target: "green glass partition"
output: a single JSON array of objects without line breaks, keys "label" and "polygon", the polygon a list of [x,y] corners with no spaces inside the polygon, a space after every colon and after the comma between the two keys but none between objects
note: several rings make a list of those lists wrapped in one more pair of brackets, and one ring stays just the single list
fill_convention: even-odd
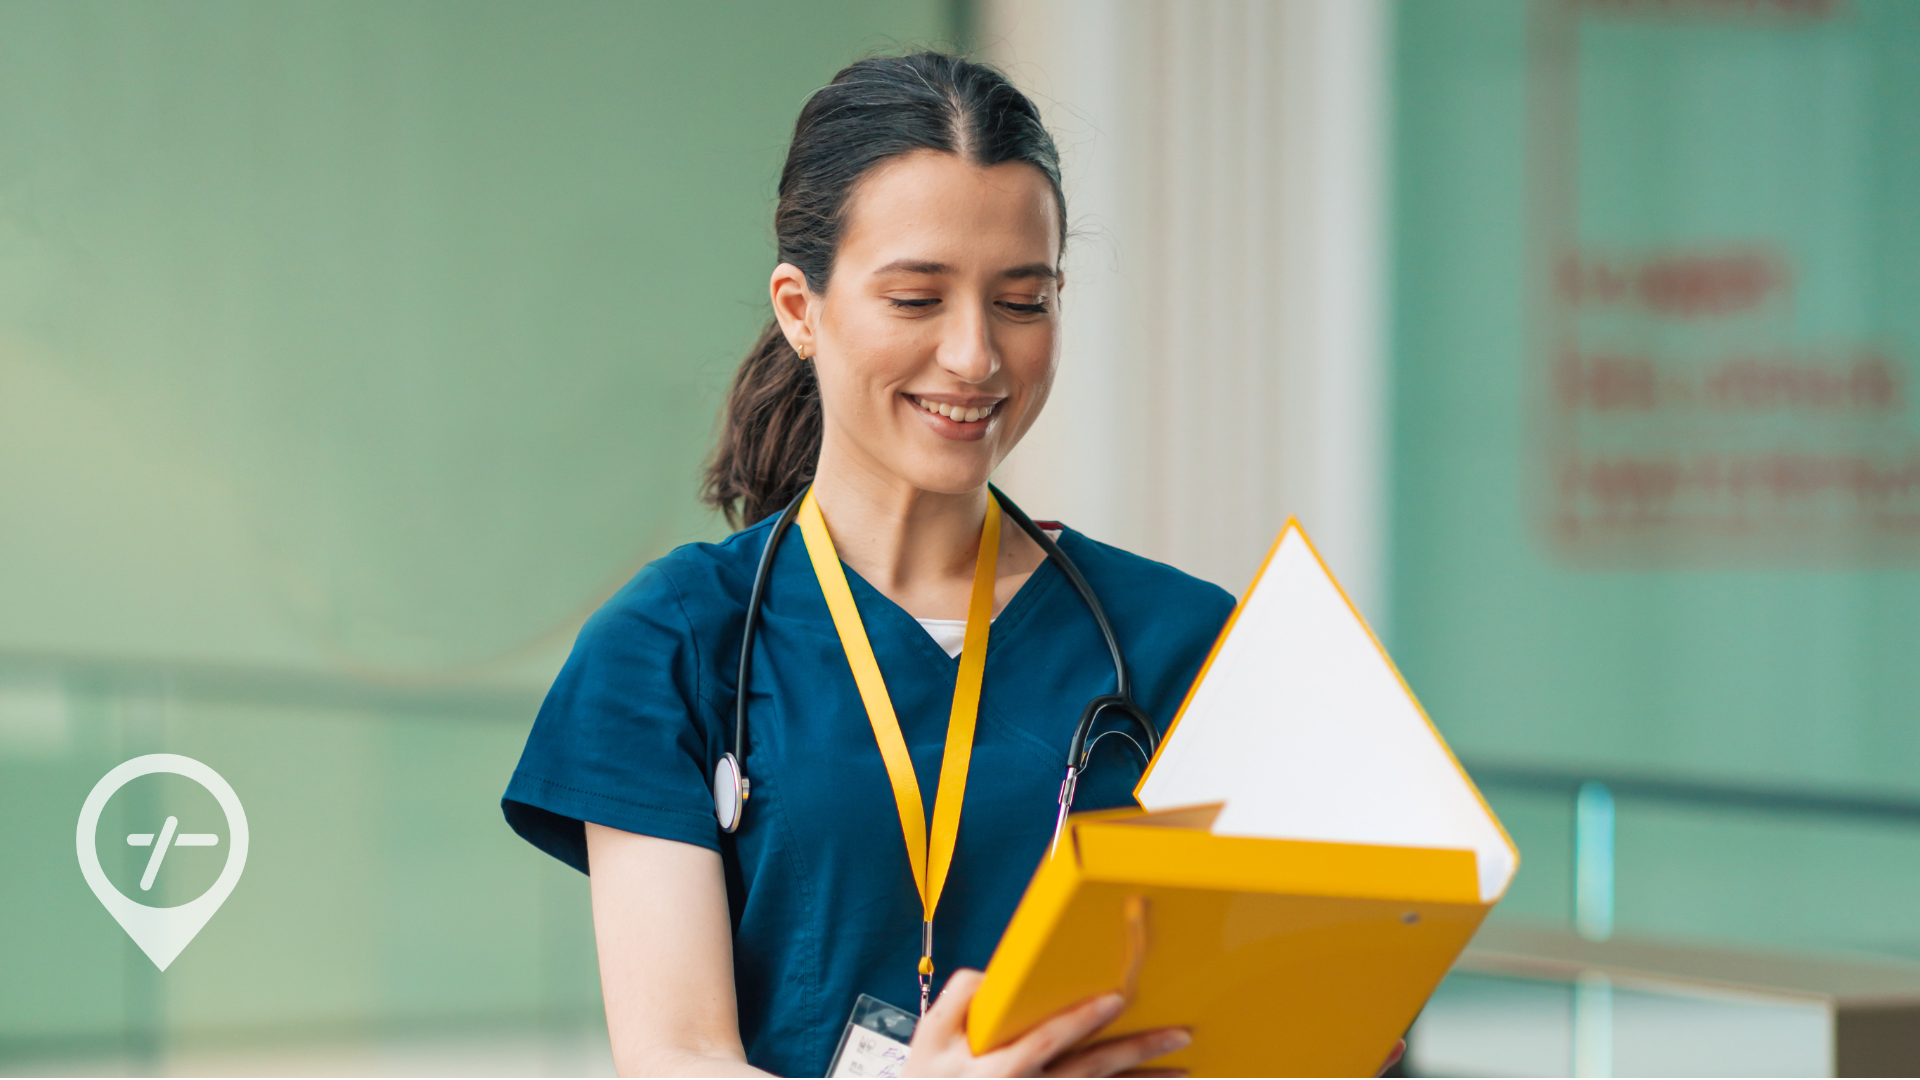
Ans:
[{"label": "green glass partition", "polygon": [[1406,675],[1516,835],[1525,865],[1498,917],[1566,924],[1573,909],[1573,792],[1583,777],[1610,780],[1619,794],[1614,850],[1614,926],[1623,934],[1920,956],[1920,663],[1920,431],[1911,376],[1920,344],[1911,284],[1920,272],[1920,162],[1912,132],[1920,119],[1920,7],[1897,1],[1723,3],[1620,0],[1413,0],[1396,6],[1393,645]]}]

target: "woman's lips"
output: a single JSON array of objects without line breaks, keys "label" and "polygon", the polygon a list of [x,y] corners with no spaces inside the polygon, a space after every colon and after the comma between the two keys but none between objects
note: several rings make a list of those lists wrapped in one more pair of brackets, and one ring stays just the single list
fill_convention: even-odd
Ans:
[{"label": "woman's lips", "polygon": [[984,438],[1004,398],[973,405],[962,405],[935,401],[915,395],[903,395],[915,413],[942,437],[957,441],[973,441]]}]

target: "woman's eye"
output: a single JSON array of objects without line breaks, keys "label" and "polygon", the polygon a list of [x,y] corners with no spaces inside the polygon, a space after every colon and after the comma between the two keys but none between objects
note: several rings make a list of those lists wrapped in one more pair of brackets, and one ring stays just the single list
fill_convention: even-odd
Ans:
[{"label": "woman's eye", "polygon": [[1031,315],[1044,314],[1049,310],[1045,302],[1027,303],[1003,302],[1003,306],[1017,313]]},{"label": "woman's eye", "polygon": [[895,307],[912,309],[929,307],[939,302],[939,298],[896,298],[888,297],[889,302]]}]

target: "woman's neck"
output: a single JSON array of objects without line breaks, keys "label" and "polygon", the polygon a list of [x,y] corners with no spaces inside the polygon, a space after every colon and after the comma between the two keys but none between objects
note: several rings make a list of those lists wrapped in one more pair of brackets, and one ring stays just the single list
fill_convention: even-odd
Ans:
[{"label": "woman's neck", "polygon": [[[965,618],[989,493],[985,486],[953,495],[920,489],[876,465],[838,452],[824,445],[813,489],[840,558],[866,581],[916,618]],[[1044,552],[1003,516],[996,580],[996,613],[1045,557]]]}]

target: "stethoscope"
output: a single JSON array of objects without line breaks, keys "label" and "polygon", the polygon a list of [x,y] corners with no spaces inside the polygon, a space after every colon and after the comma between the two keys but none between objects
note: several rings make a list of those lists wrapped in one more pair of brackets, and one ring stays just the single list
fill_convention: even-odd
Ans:
[{"label": "stethoscope", "polygon": [[[1158,728],[1132,698],[1129,674],[1118,640],[1097,597],[1079,569],[1047,534],[997,488],[988,486],[1001,508],[1045,553],[1067,578],[1089,610],[1111,654],[1116,680],[1115,692],[1094,697],[1085,706],[1070,741],[1063,783],[1060,788],[1053,843],[1056,847],[1071,809],[1078,782],[1100,740],[1116,734],[1132,746],[1145,768],[1159,742]],[[752,651],[770,569],[780,543],[797,514],[807,492],[804,488],[782,512],[769,534],[759,560],[748,603],[739,657],[734,728],[731,747],[715,765],[713,787],[715,810],[720,827],[729,834],[738,830],[751,787],[742,763],[745,752]],[[1137,729],[1140,739],[1119,728],[1111,728],[1089,738],[1102,715],[1112,712]]]}]

